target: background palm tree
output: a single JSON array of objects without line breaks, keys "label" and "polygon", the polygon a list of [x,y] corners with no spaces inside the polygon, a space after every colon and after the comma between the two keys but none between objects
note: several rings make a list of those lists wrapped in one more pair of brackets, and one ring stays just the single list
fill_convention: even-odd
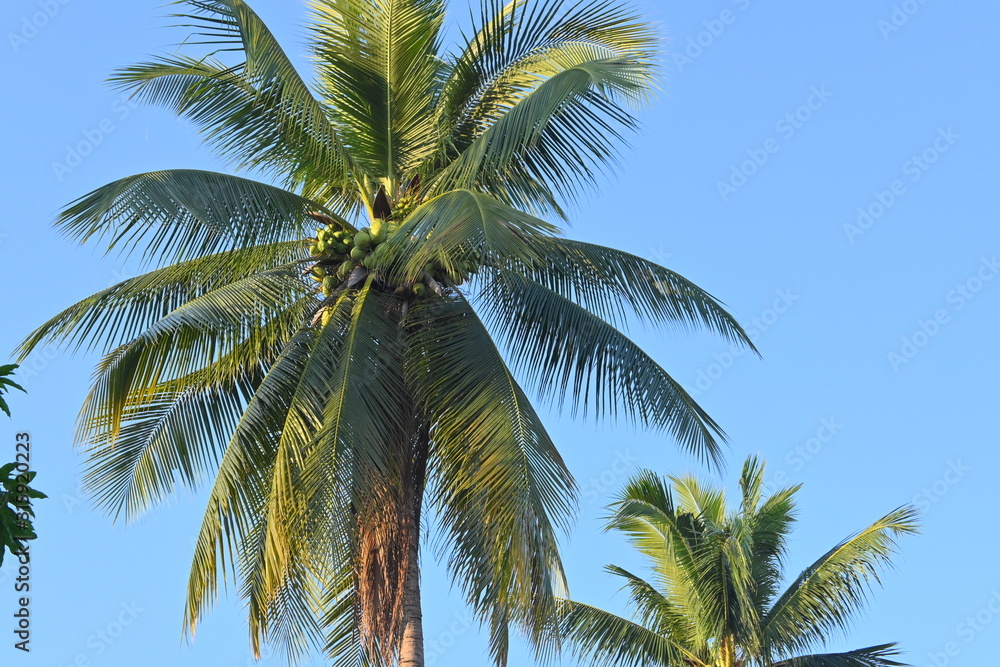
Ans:
[{"label": "background palm tree", "polygon": [[622,531],[647,560],[654,577],[648,581],[620,567],[608,566],[606,570],[625,579],[636,621],[630,621],[594,607],[575,602],[563,602],[565,639],[582,658],[603,665],[644,665],[716,667],[883,667],[903,664],[891,660],[899,653],[891,643],[838,653],[808,653],[823,646],[835,631],[847,630],[851,617],[864,604],[871,586],[879,582],[879,571],[889,564],[899,535],[917,532],[916,509],[906,506],[894,511],[832,548],[798,575],[782,592],[783,568],[788,533],[795,519],[794,486],[764,496],[764,466],[752,457],[745,462],[740,481],[742,493],[739,508],[727,509],[724,493],[691,477],[661,478],[648,470],[633,477],[612,507],[607,527]]},{"label": "background palm tree", "polygon": [[138,252],[157,269],[86,298],[40,327],[21,345],[21,357],[50,340],[106,350],[81,413],[79,439],[91,457],[85,481],[103,507],[130,520],[181,487],[214,478],[192,564],[185,621],[191,633],[217,595],[218,578],[236,569],[247,602],[252,643],[282,641],[294,657],[317,643],[340,664],[423,664],[418,557],[425,498],[445,536],[447,562],[477,616],[490,626],[493,659],[505,662],[509,627],[521,628],[539,646],[564,581],[554,534],[571,512],[575,491],[571,476],[500,350],[506,348],[518,374],[548,400],[666,431],[699,456],[717,460],[719,428],[675,381],[620,330],[633,315],[664,329],[705,327],[741,345],[751,343],[714,298],[677,274],[631,254],[565,239],[553,222],[615,156],[618,139],[636,123],[629,109],[644,102],[652,84],[656,35],[634,12],[614,2],[484,1],[477,25],[453,53],[441,49],[444,3],[438,0],[314,0],[311,38],[317,78],[307,85],[257,15],[241,0],[190,0],[183,21],[195,32],[184,47],[203,45],[201,54],[175,53],[122,70],[112,80],[140,100],[165,105],[195,123],[222,157],[279,185],[221,173],[177,169],[130,176],[97,189],[66,208],[57,224],[73,240],[105,240],[109,251]]}]

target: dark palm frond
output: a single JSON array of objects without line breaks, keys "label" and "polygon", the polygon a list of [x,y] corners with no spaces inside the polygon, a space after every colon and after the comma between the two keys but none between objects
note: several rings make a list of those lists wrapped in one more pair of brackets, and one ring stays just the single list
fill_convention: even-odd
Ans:
[{"label": "dark palm frond", "polygon": [[[331,184],[342,190],[348,187],[352,166],[351,157],[322,105],[315,98],[265,24],[243,0],[183,0],[190,12],[174,15],[195,32],[184,45],[207,47],[207,56],[169,56],[120,70],[112,78],[113,83],[145,102],[164,105],[200,126],[210,144],[241,168],[255,168],[281,175],[291,184],[301,184],[307,192],[316,192]],[[228,65],[216,56],[235,53],[243,59]]]},{"label": "dark palm frond", "polygon": [[817,654],[801,656],[773,663],[773,667],[905,667],[905,663],[898,662],[892,659],[901,654],[894,643],[890,643],[839,653]]},{"label": "dark palm frond", "polygon": [[642,427],[662,429],[672,434],[684,448],[716,465],[721,464],[721,451],[716,438],[722,435],[721,429],[680,385],[625,335],[599,317],[538,283],[505,276],[499,272],[485,284],[481,301],[490,313],[490,324],[510,350],[516,350],[515,363],[536,385],[540,395],[562,405],[571,399],[574,412],[593,408],[597,418],[616,417],[621,411],[629,421]]},{"label": "dark palm frond", "polygon": [[[281,188],[226,174],[193,170],[170,170],[136,175],[110,183],[80,198],[60,214],[57,225],[66,235],[80,242],[107,239],[108,251],[118,249],[124,256],[141,249],[145,261],[168,261],[177,262],[227,250],[300,239],[306,236],[313,221],[307,214],[312,211],[320,211],[337,219],[337,215],[317,203]],[[345,229],[352,229],[346,221],[340,220]]]},{"label": "dark palm frond", "polygon": [[295,241],[286,241],[267,245],[231,250],[170,265],[121,282],[91,296],[66,309],[39,327],[19,346],[17,352],[22,360],[34,349],[46,343],[65,344],[78,348],[87,343],[87,350],[115,348],[134,339],[164,316],[191,301],[235,282],[284,267],[290,271],[299,269],[296,261],[303,257],[302,243]]},{"label": "dark palm frond", "polygon": [[670,667],[674,665],[684,665],[701,666],[705,664],[682,647],[671,642],[669,637],[600,609],[576,602],[566,601],[563,605],[562,631],[578,658],[596,665],[612,665],[616,667],[643,667],[647,666]]},{"label": "dark palm frond", "polygon": [[578,303],[612,323],[625,325],[631,316],[639,318],[643,323],[687,331],[704,328],[733,343],[754,349],[753,344],[743,329],[716,298],[679,274],[635,255],[608,247],[561,238],[543,239],[543,260],[536,265],[513,265],[511,269]]},{"label": "dark palm frond", "polygon": [[572,479],[534,410],[505,365],[487,331],[464,298],[424,304],[410,314],[413,321],[430,323],[413,333],[410,374],[424,410],[432,420],[432,464],[430,470],[431,497],[447,533],[449,563],[476,614],[491,625],[493,660],[504,663],[507,624],[526,627],[539,645],[544,638],[556,592],[565,588],[554,529],[567,521],[574,492]]}]

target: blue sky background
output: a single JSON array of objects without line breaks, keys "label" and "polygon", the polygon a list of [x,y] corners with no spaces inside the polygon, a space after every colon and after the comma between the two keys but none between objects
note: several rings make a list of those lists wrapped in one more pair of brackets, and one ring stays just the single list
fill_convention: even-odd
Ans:
[{"label": "blue sky background", "polygon": [[[670,41],[665,84],[619,172],[573,214],[572,237],[618,247],[663,263],[718,295],[748,328],[755,328],[763,359],[731,354],[724,343],[703,334],[662,337],[636,329],[633,336],[700,399],[732,437],[725,483],[732,483],[746,454],[760,453],[787,483],[801,483],[799,528],[792,537],[789,571],[792,575],[849,534],[903,503],[915,502],[925,510],[924,534],[903,540],[901,554],[851,636],[834,649],[899,640],[916,666],[991,664],[1000,632],[1000,571],[997,567],[997,332],[1000,327],[997,106],[1000,5],[982,0],[796,2],[731,0],[691,3],[640,1]],[[159,0],[90,4],[81,0],[8,0],[0,11],[0,55],[6,102],[2,108],[6,161],[0,234],[3,280],[1,359],[34,327],[62,308],[137,271],[135,266],[58,238],[50,224],[60,207],[101,184],[132,173],[171,167],[220,168],[191,127],[156,109],[131,108],[102,82],[112,70],[176,43]],[[241,601],[234,594],[217,607],[191,645],[180,642],[184,587],[205,495],[187,494],[133,526],[116,525],[90,508],[77,487],[82,462],[71,450],[72,427],[97,355],[50,350],[37,354],[20,373],[29,394],[10,397],[15,419],[0,421],[0,460],[14,458],[14,432],[30,431],[38,485],[52,497],[39,506],[31,573],[32,653],[13,650],[14,570],[9,561],[0,577],[0,663],[49,666],[189,665],[227,667],[250,665]],[[563,552],[574,598],[623,611],[624,597],[601,568],[607,563],[640,567],[620,536],[600,533],[602,506],[638,465],[667,472],[708,472],[661,437],[549,415],[550,430],[582,487],[581,512]],[[428,552],[423,570],[428,665],[484,664],[485,642]],[[259,0],[253,4],[307,72],[301,3]],[[90,154],[68,165],[66,147],[92,143]],[[511,665],[535,664],[518,644]],[[466,1],[451,4],[465,16]]]}]

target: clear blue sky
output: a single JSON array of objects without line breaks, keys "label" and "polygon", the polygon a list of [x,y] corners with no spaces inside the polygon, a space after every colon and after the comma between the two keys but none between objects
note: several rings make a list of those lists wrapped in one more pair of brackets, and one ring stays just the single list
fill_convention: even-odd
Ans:
[{"label": "clear blue sky", "polygon": [[[722,342],[703,335],[664,337],[635,330],[635,337],[700,399],[731,436],[729,483],[748,452],[768,457],[772,473],[803,484],[800,527],[793,537],[789,571],[795,572],[847,535],[904,502],[916,502],[926,510],[924,534],[903,540],[901,557],[843,648],[899,640],[916,666],[992,664],[1000,628],[1000,571],[997,567],[997,332],[1000,327],[997,106],[1000,5],[985,0],[897,2],[852,0],[835,3],[729,0],[696,3],[640,1],[670,41],[666,83],[617,175],[573,215],[572,237],[616,246],[664,263],[718,295],[757,337],[764,359],[730,355]],[[5,356],[28,331],[56,311],[136,271],[90,247],[75,247],[52,232],[52,217],[65,203],[117,177],[160,168],[218,166],[191,128],[158,110],[128,108],[103,83],[109,72],[177,41],[164,26],[162,0],[94,4],[76,0],[8,0],[0,11],[5,165],[0,240],[4,284],[0,346]],[[39,540],[32,547],[32,653],[27,657],[11,649],[15,596],[10,562],[0,575],[0,662],[6,664],[130,666],[136,664],[235,667],[250,663],[241,603],[235,594],[218,606],[190,646],[180,642],[184,586],[204,496],[186,495],[134,526],[114,525],[87,505],[76,490],[82,461],[71,449],[72,428],[96,355],[39,354],[21,376],[30,394],[12,396],[13,421],[0,420],[0,460],[13,459],[13,433],[30,430],[39,484],[52,498],[39,506]],[[601,569],[605,563],[638,566],[620,537],[598,532],[602,505],[636,465],[666,472],[705,471],[663,438],[551,416],[547,422],[584,491],[577,525],[564,546],[573,597],[620,611],[625,599]],[[482,664],[486,645],[429,552],[424,565],[426,633],[432,665]],[[304,68],[304,7],[296,1],[259,0],[253,3]],[[68,145],[93,144],[90,154],[65,166]],[[510,664],[534,664],[519,645]],[[452,6],[467,16],[466,0]]]}]

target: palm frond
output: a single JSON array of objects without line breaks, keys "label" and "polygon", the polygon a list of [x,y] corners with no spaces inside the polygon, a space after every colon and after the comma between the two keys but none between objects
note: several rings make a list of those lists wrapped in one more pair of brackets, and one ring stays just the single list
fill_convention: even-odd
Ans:
[{"label": "palm frond", "polygon": [[880,583],[880,570],[890,564],[890,558],[895,553],[897,537],[918,531],[918,511],[911,506],[904,506],[886,515],[862,531],[840,543],[804,570],[777,600],[762,621],[762,633],[765,643],[778,653],[801,650],[817,642],[824,642],[835,630],[846,630],[854,613],[864,606],[871,587]]},{"label": "palm frond", "polygon": [[314,16],[313,47],[325,99],[359,169],[372,178],[381,178],[393,197],[402,177],[412,175],[413,171],[438,145],[431,108],[439,76],[438,41],[444,10],[442,0],[311,0]]},{"label": "palm frond", "polygon": [[655,50],[656,37],[649,25],[639,19],[627,5],[614,2],[568,3],[563,0],[513,1],[505,4],[502,0],[483,0],[479,19],[474,24],[475,29],[453,61],[448,78],[442,90],[440,109],[452,130],[453,140],[459,149],[464,148],[462,137],[473,137],[485,119],[492,118],[524,93],[520,86],[538,82],[536,76],[546,60],[574,47],[604,48],[604,55],[631,56],[649,61]]},{"label": "palm frond", "polygon": [[560,231],[557,227],[543,220],[517,210],[485,194],[472,190],[454,190],[430,199],[413,211],[397,233],[387,239],[385,264],[400,272],[403,280],[420,280],[426,263],[432,262],[445,268],[451,274],[461,274],[457,267],[462,260],[503,268],[511,264],[534,264],[542,261],[543,240]]},{"label": "palm frond", "polygon": [[613,163],[625,129],[634,129],[636,120],[618,104],[620,100],[641,97],[646,90],[643,82],[645,66],[623,58],[589,58],[585,47],[578,47],[545,63],[557,71],[546,77],[540,73],[535,76],[541,81],[507,109],[432,181],[428,191],[435,193],[458,188],[476,187],[512,205],[536,211],[553,211],[552,201],[575,201],[582,186],[596,184],[596,167]]},{"label": "palm frond", "polygon": [[[308,192],[316,192],[331,183],[342,189],[348,185],[351,169],[351,158],[326,113],[297,72],[268,28],[243,0],[191,0],[174,3],[188,5],[190,13],[174,15],[195,32],[184,44],[209,47],[207,56],[168,56],[120,70],[110,80],[144,102],[164,105],[197,124],[220,153],[234,160],[239,168],[258,168],[282,177],[290,184],[301,184]],[[228,65],[215,56],[230,53],[240,54],[244,60]]]},{"label": "palm frond", "polygon": [[891,658],[901,655],[894,642],[840,653],[816,654],[800,656],[773,663],[773,667],[905,667],[905,663],[897,662]]},{"label": "palm frond", "polygon": [[283,189],[235,176],[198,170],[169,170],[135,175],[107,184],[78,199],[59,215],[56,225],[67,236],[82,243],[92,239],[107,240],[107,252],[117,249],[123,256],[140,249],[146,261],[181,261],[223,251],[303,238],[312,220],[306,213],[319,210],[337,220],[348,230],[351,226],[320,204]]},{"label": "palm frond", "polygon": [[[293,287],[301,282],[280,271],[249,277],[205,294],[176,309],[157,321],[135,339],[106,355],[98,367],[93,387],[81,409],[78,427],[78,441],[108,448],[115,443],[129,419],[139,417],[129,409],[156,401],[163,390],[163,384],[203,370],[228,356],[247,339],[265,331],[265,342],[278,340],[294,327],[311,304],[295,294]],[[282,326],[267,328],[267,322],[283,316]]]},{"label": "palm frond", "polygon": [[715,437],[723,435],[721,429],[679,384],[624,334],[594,314],[539,284],[498,273],[484,285],[481,301],[490,314],[489,323],[510,350],[516,350],[516,364],[537,386],[539,393],[562,407],[568,398],[575,411],[593,409],[597,418],[623,416],[633,424],[664,430],[672,434],[685,449],[717,465],[721,463],[721,450]]},{"label": "palm frond", "polygon": [[22,360],[34,349],[46,343],[71,345],[78,349],[84,346],[89,350],[115,348],[135,338],[166,314],[208,293],[256,274],[271,271],[283,266],[293,269],[304,254],[301,243],[296,241],[286,241],[266,245],[235,249],[170,265],[121,282],[86,298],[66,309],[36,329],[18,347],[17,352]]},{"label": "palm frond", "polygon": [[740,325],[716,298],[679,274],[640,257],[613,248],[562,238],[551,237],[539,240],[543,259],[535,265],[513,265],[509,268],[580,304],[609,322],[621,326],[628,325],[631,315],[643,322],[669,330],[689,331],[703,327],[732,343],[754,349],[753,344]]},{"label": "palm frond", "polygon": [[236,576],[237,555],[240,544],[261,520],[271,484],[282,424],[287,420],[292,398],[315,343],[317,332],[312,329],[300,329],[284,347],[257,389],[240,418],[222,458],[210,495],[196,545],[189,579],[185,618],[186,631],[193,636],[198,623],[217,598],[219,577],[225,581]]},{"label": "palm frond", "polygon": [[411,377],[423,409],[432,420],[431,498],[447,533],[449,565],[477,616],[491,624],[491,653],[496,664],[506,664],[506,625],[524,628],[537,647],[542,648],[555,602],[554,594],[565,586],[556,543],[555,526],[564,526],[576,494],[572,478],[530,403],[510,373],[484,326],[467,302],[457,295],[454,299],[432,299],[410,312],[414,322],[427,322],[412,334]]},{"label": "palm frond", "polygon": [[573,647],[578,659],[597,665],[612,665],[616,667],[637,667],[651,665],[666,667],[677,665],[705,666],[697,656],[672,642],[666,637],[641,625],[594,607],[577,602],[565,601],[563,607],[562,633]]},{"label": "palm frond", "polygon": [[478,29],[456,59],[444,87],[439,112],[451,133],[450,144],[459,155],[438,181],[445,187],[465,187],[473,181],[508,203],[562,214],[558,199],[574,200],[581,184],[594,182],[596,169],[614,163],[623,131],[636,127],[635,120],[622,105],[643,102],[652,84],[655,38],[650,28],[625,5],[613,2],[571,4],[560,0],[532,2],[484,2]]}]

